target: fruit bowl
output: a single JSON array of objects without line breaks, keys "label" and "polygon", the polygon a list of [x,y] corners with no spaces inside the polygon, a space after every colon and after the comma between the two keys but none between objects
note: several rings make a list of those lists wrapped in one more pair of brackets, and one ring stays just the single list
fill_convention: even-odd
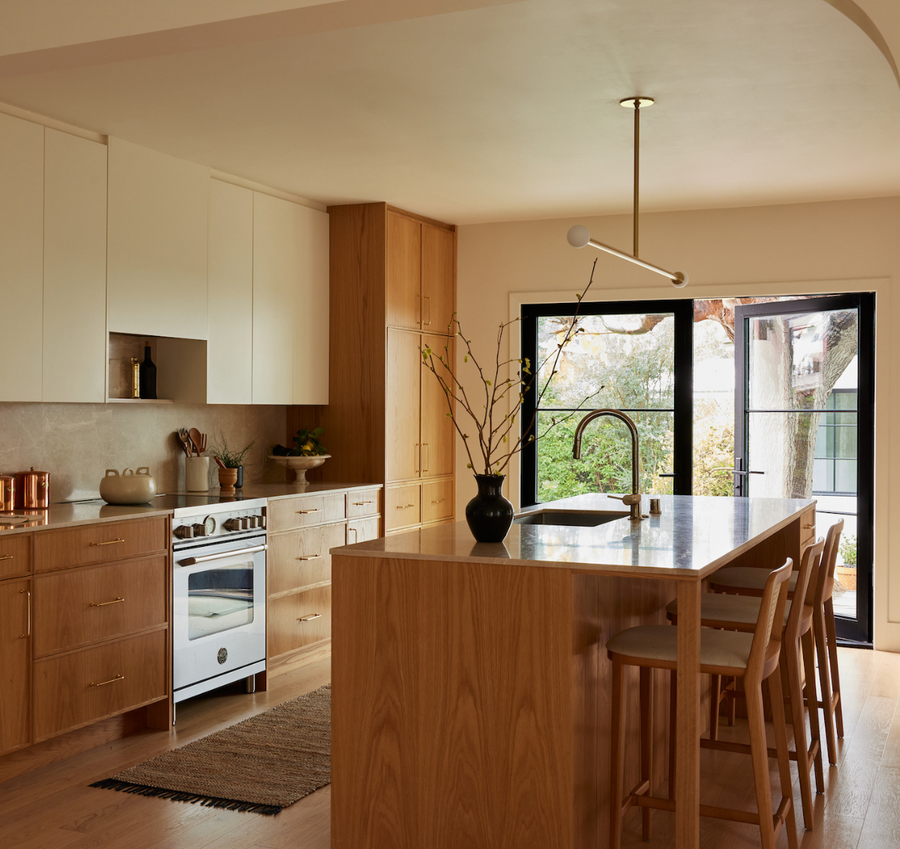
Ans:
[{"label": "fruit bowl", "polygon": [[307,484],[306,472],[323,464],[332,455],[323,455],[300,456],[268,455],[270,459],[296,472],[297,476],[295,483],[300,484]]}]

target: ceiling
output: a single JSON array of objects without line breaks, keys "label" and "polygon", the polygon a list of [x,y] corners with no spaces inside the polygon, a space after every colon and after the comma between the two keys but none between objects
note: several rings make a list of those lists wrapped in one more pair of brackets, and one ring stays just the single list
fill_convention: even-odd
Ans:
[{"label": "ceiling", "polygon": [[380,200],[449,222],[464,223],[628,212],[632,202],[632,113],[617,102],[633,93],[655,98],[656,104],[641,114],[641,211],[738,206],[900,195],[900,88],[889,50],[900,58],[900,16],[891,0],[710,0],[193,0],[151,0],[124,4],[117,0],[4,0],[0,52],[0,101],[101,134],[109,134],[325,204]]}]

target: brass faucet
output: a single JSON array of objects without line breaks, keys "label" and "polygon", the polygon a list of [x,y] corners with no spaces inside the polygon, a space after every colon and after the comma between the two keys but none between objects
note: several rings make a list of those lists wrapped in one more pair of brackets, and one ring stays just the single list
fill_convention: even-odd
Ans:
[{"label": "brass faucet", "polygon": [[639,455],[639,437],[635,423],[629,416],[619,410],[611,409],[600,409],[589,412],[578,424],[574,433],[573,459],[581,459],[582,441],[583,432],[588,424],[599,417],[608,416],[620,419],[628,426],[631,435],[632,447],[632,493],[623,497],[615,496],[609,496],[623,501],[624,504],[630,507],[630,519],[641,521],[641,497],[639,483],[640,460]]}]

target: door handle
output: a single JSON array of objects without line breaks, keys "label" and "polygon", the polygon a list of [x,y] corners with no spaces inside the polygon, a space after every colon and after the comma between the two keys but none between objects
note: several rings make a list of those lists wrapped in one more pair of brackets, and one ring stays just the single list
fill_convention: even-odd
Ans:
[{"label": "door handle", "polygon": [[189,566],[214,560],[244,555],[267,550],[267,545],[261,545],[248,548],[197,557],[192,557],[179,561],[179,566]]},{"label": "door handle", "polygon": [[714,468],[708,471],[713,472],[726,472],[738,475],[751,475],[749,474],[765,475],[764,471],[734,469],[726,467],[719,468]]}]

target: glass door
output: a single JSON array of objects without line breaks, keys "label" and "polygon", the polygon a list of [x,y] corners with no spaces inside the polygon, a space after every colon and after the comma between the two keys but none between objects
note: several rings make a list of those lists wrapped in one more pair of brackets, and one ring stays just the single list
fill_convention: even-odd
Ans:
[{"label": "glass door", "polygon": [[874,432],[874,295],[864,293],[735,307],[735,492],[736,496],[814,498],[817,502],[817,536],[823,536],[833,522],[844,519],[835,594],[838,636],[849,641],[870,642],[872,637],[871,609],[872,599]]}]

